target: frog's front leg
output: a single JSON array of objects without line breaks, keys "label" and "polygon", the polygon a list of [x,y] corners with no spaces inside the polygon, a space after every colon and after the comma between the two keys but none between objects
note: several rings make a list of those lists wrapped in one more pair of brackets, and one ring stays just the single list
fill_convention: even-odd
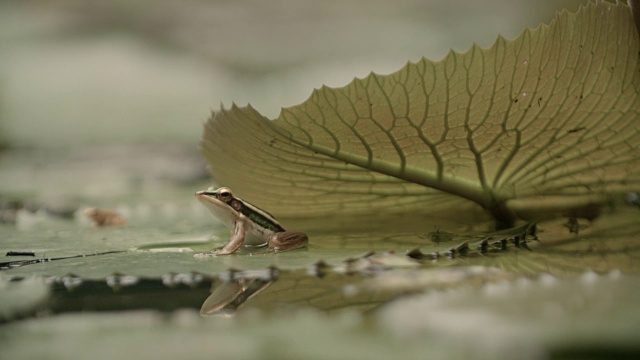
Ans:
[{"label": "frog's front leg", "polygon": [[235,226],[233,232],[231,233],[229,241],[221,248],[213,251],[208,254],[212,255],[226,255],[234,253],[243,245],[245,238],[245,222],[240,220],[235,221]]}]

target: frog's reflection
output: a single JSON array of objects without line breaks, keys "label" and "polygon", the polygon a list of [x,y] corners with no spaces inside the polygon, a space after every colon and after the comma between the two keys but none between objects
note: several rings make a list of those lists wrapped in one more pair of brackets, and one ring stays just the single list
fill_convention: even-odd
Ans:
[{"label": "frog's reflection", "polygon": [[231,270],[225,273],[220,276],[221,282],[212,282],[211,293],[203,303],[200,310],[200,314],[204,316],[222,315],[223,316],[231,316],[249,299],[268,287],[278,279],[278,269],[269,269],[254,271],[242,271],[242,272]]}]

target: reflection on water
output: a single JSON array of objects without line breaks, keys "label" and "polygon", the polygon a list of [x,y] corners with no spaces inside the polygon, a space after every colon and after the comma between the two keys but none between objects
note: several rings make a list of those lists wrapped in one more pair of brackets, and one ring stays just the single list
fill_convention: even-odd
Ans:
[{"label": "reflection on water", "polygon": [[[329,311],[353,307],[365,310],[387,301],[403,293],[403,291],[363,291],[358,294],[353,293],[354,287],[369,276],[357,273],[323,272],[320,264],[318,269],[295,271],[280,271],[274,268],[255,271],[229,271],[216,276],[209,276],[196,273],[176,274],[168,274],[159,278],[142,278],[128,275],[116,274],[101,280],[82,279],[76,276],[52,277],[43,280],[49,294],[44,302],[21,314],[11,314],[0,322],[40,314],[56,314],[91,311],[95,312],[146,309],[169,312],[184,308],[199,309],[202,316],[221,315],[232,315],[244,308],[256,308],[267,311],[274,310],[283,305],[310,306],[320,310]],[[25,278],[14,278],[11,282],[21,282]]]},{"label": "reflection on water", "polygon": [[[83,279],[73,275],[43,279],[43,285],[47,287],[48,297],[34,307],[19,314],[4,314],[5,318],[0,318],[0,322],[41,314],[56,314],[91,311],[96,312],[145,309],[169,312],[184,308],[199,309],[202,316],[224,315],[230,316],[246,308],[272,311],[284,306],[310,307],[325,312],[332,312],[346,309],[368,311],[399,296],[417,292],[430,284],[442,284],[443,279],[475,277],[495,277],[495,272],[473,271],[461,268],[445,271],[448,275],[427,279],[422,276],[417,286],[391,286],[390,281],[397,284],[410,279],[417,279],[417,274],[424,272],[412,258],[389,254],[366,254],[359,259],[350,259],[342,266],[330,268],[321,262],[309,269],[293,271],[281,271],[275,268],[260,270],[242,271],[230,270],[216,276],[210,276],[197,273],[168,274],[158,278],[144,278],[121,274],[115,274],[100,280]],[[18,285],[26,278],[13,278],[12,282]],[[396,270],[389,270],[392,265]]]},{"label": "reflection on water", "polygon": [[[230,316],[244,308],[255,308],[263,310],[274,310],[283,305],[309,307],[328,312],[346,309],[369,310],[398,296],[423,290],[431,284],[441,284],[443,277],[424,277],[419,274],[442,257],[450,260],[482,256],[498,251],[504,251],[510,246],[521,247],[534,235],[532,226],[526,225],[509,230],[485,234],[481,237],[470,236],[457,245],[426,253],[417,248],[403,255],[387,252],[368,252],[360,256],[349,258],[339,264],[331,266],[320,260],[308,269],[285,271],[272,266],[264,269],[239,271],[231,269],[214,276],[194,272],[166,274],[158,278],[148,278],[116,273],[99,280],[82,278],[74,275],[44,278],[44,283],[48,288],[49,296],[35,307],[20,314],[10,314],[3,320],[40,313],[57,314],[71,312],[149,309],[166,312],[184,308],[199,309],[202,316],[221,315]],[[457,273],[452,277],[460,279],[450,286],[457,286],[469,277],[482,277],[485,281],[496,276],[495,271],[460,268],[439,272],[442,274]],[[24,279],[16,276],[9,281],[19,282]],[[390,286],[389,282],[406,285]],[[408,286],[407,279],[415,284]],[[369,280],[379,278],[379,282]],[[445,279],[453,278],[446,274]]]},{"label": "reflection on water", "polygon": [[204,316],[215,315],[231,315],[235,313],[239,307],[252,297],[256,295],[269,286],[278,279],[279,271],[273,267],[265,270],[246,272],[241,272],[229,271],[223,275],[221,283],[213,283],[211,289],[211,293],[203,303],[200,310],[200,314]]}]

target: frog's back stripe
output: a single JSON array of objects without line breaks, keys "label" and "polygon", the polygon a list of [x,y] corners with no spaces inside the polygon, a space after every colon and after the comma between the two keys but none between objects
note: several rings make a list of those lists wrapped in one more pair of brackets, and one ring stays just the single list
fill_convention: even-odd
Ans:
[{"label": "frog's back stripe", "polygon": [[235,199],[241,201],[243,205],[240,211],[244,215],[257,224],[274,232],[281,232],[286,231],[273,216],[267,212],[253,205],[250,205],[238,198]]}]

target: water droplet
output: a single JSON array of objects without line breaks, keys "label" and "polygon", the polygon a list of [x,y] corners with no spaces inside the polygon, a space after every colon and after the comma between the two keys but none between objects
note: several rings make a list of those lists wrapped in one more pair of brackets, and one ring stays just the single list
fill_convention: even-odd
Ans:
[{"label": "water droplet", "polygon": [[139,277],[129,275],[125,275],[117,273],[106,277],[106,282],[109,287],[113,289],[118,289],[124,287],[135,285],[139,281]]},{"label": "water droplet", "polygon": [[357,295],[359,291],[357,287],[355,285],[349,284],[351,285],[347,285],[342,288],[342,291],[345,296],[350,297]]},{"label": "water droplet", "polygon": [[542,286],[546,287],[550,287],[555,285],[559,281],[553,275],[547,274],[542,274],[538,279],[539,282]]},{"label": "water droplet", "polygon": [[610,279],[617,280],[621,278],[623,274],[622,273],[620,270],[612,270],[608,275]]},{"label": "water droplet", "polygon": [[594,283],[598,280],[599,276],[598,274],[593,271],[589,270],[590,271],[586,271],[583,275],[582,273],[581,280],[583,284],[590,285]]},{"label": "water droplet", "polygon": [[67,290],[72,290],[76,288],[82,284],[83,280],[79,277],[73,275],[69,275],[61,278],[61,280],[63,284]]}]

